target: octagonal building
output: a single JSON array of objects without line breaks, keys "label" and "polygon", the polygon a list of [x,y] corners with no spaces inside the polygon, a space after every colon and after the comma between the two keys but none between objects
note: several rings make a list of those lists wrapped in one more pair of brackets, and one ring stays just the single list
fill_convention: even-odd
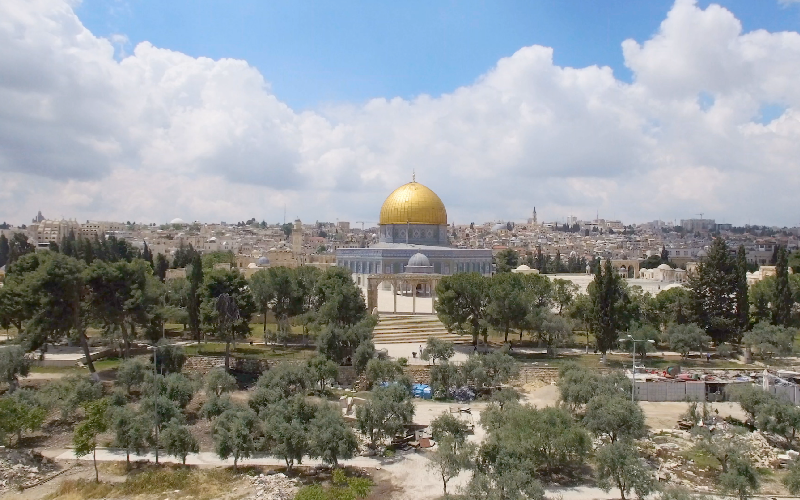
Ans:
[{"label": "octagonal building", "polygon": [[[484,275],[492,275],[492,251],[488,249],[461,249],[449,246],[447,213],[445,205],[434,191],[420,183],[413,181],[394,190],[386,199],[380,211],[379,224],[379,242],[367,248],[342,248],[337,250],[337,265],[351,270],[358,285],[366,285],[366,276],[380,274],[431,273],[449,275],[459,272],[477,272]],[[424,260],[420,256],[427,258],[427,265],[417,265]],[[409,263],[413,256],[415,261]]]}]

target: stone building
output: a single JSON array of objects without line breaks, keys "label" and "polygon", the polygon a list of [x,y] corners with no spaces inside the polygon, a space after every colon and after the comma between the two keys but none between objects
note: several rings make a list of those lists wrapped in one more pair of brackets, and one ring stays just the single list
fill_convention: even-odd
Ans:
[{"label": "stone building", "polygon": [[[408,274],[450,275],[460,272],[476,272],[488,276],[492,274],[492,251],[488,249],[463,249],[449,246],[447,212],[442,200],[429,188],[413,180],[398,188],[387,197],[380,211],[379,224],[379,242],[366,248],[338,248],[336,252],[336,262],[338,266],[350,269],[357,284],[367,286],[367,278],[372,275],[371,283],[376,281],[375,275],[386,276],[386,282],[398,280],[390,280],[387,275]],[[425,268],[425,272],[421,274],[417,268]],[[415,262],[409,260],[418,253]]]}]

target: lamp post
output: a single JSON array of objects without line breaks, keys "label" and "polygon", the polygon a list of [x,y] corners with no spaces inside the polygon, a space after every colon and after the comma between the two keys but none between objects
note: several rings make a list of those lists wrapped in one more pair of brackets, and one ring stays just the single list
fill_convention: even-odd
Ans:
[{"label": "lamp post", "polygon": [[638,342],[655,344],[655,341],[650,339],[635,339],[629,334],[624,338],[620,338],[619,341],[622,342],[632,342],[632,391],[631,398],[632,402],[635,402],[635,392],[636,388],[635,384],[636,366],[635,362],[636,346],[637,341]]}]

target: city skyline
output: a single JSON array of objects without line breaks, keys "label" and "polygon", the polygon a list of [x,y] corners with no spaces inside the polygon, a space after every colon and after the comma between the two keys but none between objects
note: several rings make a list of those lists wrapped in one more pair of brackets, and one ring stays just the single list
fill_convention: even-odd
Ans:
[{"label": "city skyline", "polygon": [[[449,220],[458,224],[494,220],[524,220],[535,204],[542,220],[561,220],[569,214],[587,220],[599,211],[602,218],[640,223],[656,219],[679,220],[700,214],[734,224],[795,226],[794,199],[800,183],[795,160],[800,157],[799,92],[792,84],[800,74],[798,7],[787,1],[772,1],[764,13],[738,2],[664,2],[606,27],[608,45],[580,52],[603,37],[599,29],[565,42],[551,31],[535,37],[503,37],[496,27],[504,18],[494,11],[491,23],[475,27],[478,38],[492,41],[475,66],[441,67],[447,78],[427,78],[423,71],[375,94],[382,82],[350,86],[333,76],[330,98],[321,91],[305,98],[285,89],[291,80],[275,77],[268,58],[218,59],[223,56],[248,58],[253,48],[232,55],[213,43],[188,45],[135,28],[125,18],[136,18],[148,4],[130,3],[112,24],[102,13],[109,3],[43,0],[35,2],[10,1],[0,6],[0,42],[8,49],[0,52],[0,96],[0,168],[4,178],[0,210],[7,222],[26,223],[38,209],[54,218],[167,221],[175,217],[200,221],[281,220],[286,206],[288,219],[375,221],[374,206],[415,171],[419,180],[437,191],[447,203]],[[566,26],[581,27],[587,20],[570,21],[571,11],[539,11]],[[452,9],[453,24],[477,11]],[[324,90],[327,78],[319,75],[306,83]],[[382,60],[373,71],[384,78],[388,63]],[[369,58],[357,63],[360,72],[369,71]],[[432,54],[441,59],[448,53],[432,45]],[[175,11],[154,12],[168,22]],[[425,44],[408,47],[413,54],[425,49]],[[528,43],[509,51],[509,43]],[[115,24],[131,33],[111,31]],[[398,51],[396,44],[377,50]]]}]

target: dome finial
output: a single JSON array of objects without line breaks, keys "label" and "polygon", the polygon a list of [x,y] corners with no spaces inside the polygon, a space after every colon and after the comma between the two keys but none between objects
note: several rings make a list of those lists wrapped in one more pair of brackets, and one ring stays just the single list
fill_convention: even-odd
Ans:
[{"label": "dome finial", "polygon": [[412,169],[412,182],[416,182],[415,177],[415,169]]}]

